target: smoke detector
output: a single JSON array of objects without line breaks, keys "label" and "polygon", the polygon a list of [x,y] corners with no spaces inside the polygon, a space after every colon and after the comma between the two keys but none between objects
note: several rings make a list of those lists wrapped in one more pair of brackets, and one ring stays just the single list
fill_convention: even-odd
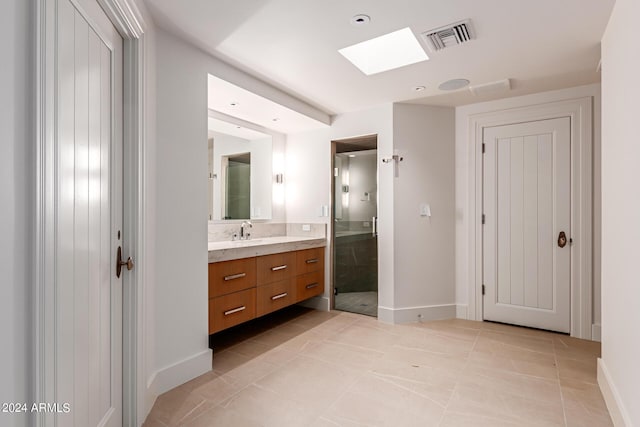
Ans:
[{"label": "smoke detector", "polygon": [[464,43],[476,38],[471,23],[471,19],[467,19],[432,30],[421,33],[423,38],[431,50],[435,52],[445,48]]}]

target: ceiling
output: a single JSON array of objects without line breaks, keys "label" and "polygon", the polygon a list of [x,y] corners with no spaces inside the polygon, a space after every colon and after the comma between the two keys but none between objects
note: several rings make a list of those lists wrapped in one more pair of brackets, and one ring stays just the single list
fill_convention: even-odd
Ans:
[{"label": "ceiling", "polygon": [[[591,83],[599,81],[600,41],[615,0],[347,0],[146,0],[157,24],[244,71],[330,114],[359,110],[391,102],[406,102],[436,105],[460,105],[487,100]],[[430,51],[422,41],[430,60],[367,77],[338,53],[338,49],[409,26],[416,35],[467,18],[471,18],[477,39],[437,52]],[[453,78],[465,78],[478,85],[507,78],[511,79],[512,91],[475,96],[467,89],[444,93],[437,88],[440,83]],[[363,13],[371,17],[371,24],[355,27],[350,24],[350,17]],[[414,91],[415,86],[425,86],[424,91]]]},{"label": "ceiling", "polygon": [[209,138],[213,137],[217,133],[221,133],[250,141],[260,139],[271,138],[270,135],[239,125],[212,117],[208,117],[208,134]]}]

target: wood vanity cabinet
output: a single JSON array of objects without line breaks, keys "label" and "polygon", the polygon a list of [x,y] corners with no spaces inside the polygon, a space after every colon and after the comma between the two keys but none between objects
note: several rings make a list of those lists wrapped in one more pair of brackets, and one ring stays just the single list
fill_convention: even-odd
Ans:
[{"label": "wood vanity cabinet", "polygon": [[314,248],[312,249],[297,251],[296,256],[296,269],[298,274],[296,278],[296,297],[298,302],[323,293],[324,291],[324,248]]},{"label": "wood vanity cabinet", "polygon": [[209,335],[217,332],[323,293],[324,289],[324,247],[286,252],[209,264]]}]

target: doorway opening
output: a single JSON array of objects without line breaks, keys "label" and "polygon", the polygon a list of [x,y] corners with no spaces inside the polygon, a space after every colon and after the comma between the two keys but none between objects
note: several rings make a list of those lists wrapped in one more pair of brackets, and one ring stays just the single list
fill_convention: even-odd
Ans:
[{"label": "doorway opening", "polygon": [[378,305],[378,260],[377,225],[378,205],[377,134],[359,137],[332,141],[332,251],[332,283],[333,309],[351,312],[377,317]]}]

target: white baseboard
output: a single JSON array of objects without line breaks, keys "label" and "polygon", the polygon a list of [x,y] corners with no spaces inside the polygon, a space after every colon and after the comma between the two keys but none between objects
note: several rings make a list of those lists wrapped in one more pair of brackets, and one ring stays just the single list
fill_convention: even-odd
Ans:
[{"label": "white baseboard", "polygon": [[456,307],[456,318],[461,319],[468,319],[468,305],[466,304],[457,304]]},{"label": "white baseboard", "polygon": [[151,411],[159,394],[156,391],[156,381],[157,375],[154,373],[148,380],[144,394],[144,409],[142,419],[139,423],[141,426]]},{"label": "white baseboard", "polygon": [[210,348],[202,352],[159,370],[152,376],[148,387],[151,395],[155,394],[157,396],[180,385],[212,370],[212,352]]},{"label": "white baseboard", "polygon": [[604,362],[602,358],[599,357],[597,367],[597,378],[598,384],[615,427],[631,427],[632,425],[630,418],[623,404],[616,387],[611,378]]},{"label": "white baseboard", "polygon": [[592,325],[592,340],[595,341],[601,342],[601,324],[597,323],[593,324]]},{"label": "white baseboard", "polygon": [[330,311],[330,301],[329,297],[323,296],[318,296],[301,302],[298,304],[304,307],[310,308],[322,311]]},{"label": "white baseboard", "polygon": [[378,307],[378,319],[384,322],[391,323],[407,323],[443,319],[456,318],[456,304],[448,304],[446,305],[422,306],[414,307],[398,308]]}]

